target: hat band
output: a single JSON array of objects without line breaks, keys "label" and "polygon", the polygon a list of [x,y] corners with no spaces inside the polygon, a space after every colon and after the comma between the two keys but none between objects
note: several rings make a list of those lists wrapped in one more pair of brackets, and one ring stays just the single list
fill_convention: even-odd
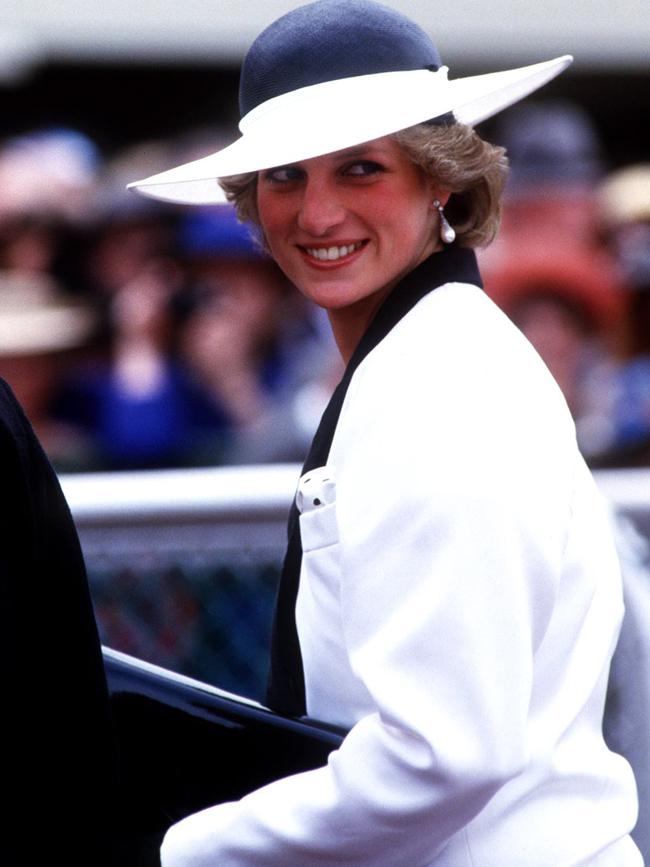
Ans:
[{"label": "hat band", "polygon": [[[404,112],[409,114],[409,105],[415,106],[417,115],[422,115],[421,95],[423,87],[432,95],[437,89],[440,93],[448,82],[448,67],[442,66],[437,69],[424,69],[386,72],[342,78],[306,86],[274,97],[258,105],[244,116],[239,123],[241,134],[258,134],[259,124],[271,121],[270,127],[281,117],[296,122],[304,129],[308,118],[315,117],[320,124],[324,115],[341,123],[340,116],[342,112],[356,114],[360,111],[364,113],[369,92],[381,94],[392,103],[394,96],[404,107]],[[288,132],[285,127],[278,131],[285,137]],[[377,105],[367,107],[377,114]],[[361,99],[365,104],[359,105]]]},{"label": "hat band", "polygon": [[[275,97],[259,105],[245,116],[240,123],[242,138],[239,143],[244,171],[263,169],[298,161],[341,150],[385,136],[450,111],[453,106],[453,95],[449,91],[446,66],[434,72],[424,69],[373,74],[319,83]],[[244,154],[249,144],[254,148],[249,166]],[[377,111],[377,105],[385,106],[386,111]],[[264,141],[263,150],[258,146]],[[225,166],[224,176],[229,172]]]}]

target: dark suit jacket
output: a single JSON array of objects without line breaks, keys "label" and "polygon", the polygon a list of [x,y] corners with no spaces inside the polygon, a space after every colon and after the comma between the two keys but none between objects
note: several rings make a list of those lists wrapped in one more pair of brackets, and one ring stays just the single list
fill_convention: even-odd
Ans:
[{"label": "dark suit jacket", "polygon": [[5,805],[2,809],[3,827],[0,860],[8,867],[23,867],[53,863],[97,865],[114,864],[111,839],[116,826],[117,768],[101,650],[76,530],[55,474],[8,385],[0,379],[0,662],[2,674],[3,771],[1,776]]}]

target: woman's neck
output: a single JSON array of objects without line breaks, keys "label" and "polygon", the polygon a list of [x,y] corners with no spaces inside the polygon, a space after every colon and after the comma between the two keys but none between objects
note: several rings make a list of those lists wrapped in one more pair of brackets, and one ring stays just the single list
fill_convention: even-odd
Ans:
[{"label": "woman's neck", "polygon": [[372,296],[342,308],[332,308],[327,310],[328,316],[336,344],[343,361],[347,366],[358,344],[365,333],[381,305],[392,289],[395,284],[391,284],[381,294],[377,293]]},{"label": "woman's neck", "polygon": [[[379,309],[398,283],[410,272],[406,272],[397,276],[394,280],[381,289],[354,303],[341,308],[328,308],[327,313],[337,346],[345,365],[349,362],[358,344],[370,325]],[[442,244],[433,242],[423,253],[414,267],[419,265],[430,256],[442,249]]]}]

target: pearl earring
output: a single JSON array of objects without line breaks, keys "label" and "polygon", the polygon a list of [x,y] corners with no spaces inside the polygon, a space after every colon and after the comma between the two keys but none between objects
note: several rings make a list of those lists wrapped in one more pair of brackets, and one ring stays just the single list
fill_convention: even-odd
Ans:
[{"label": "pearl earring", "polygon": [[439,211],[439,218],[440,238],[444,244],[452,244],[456,237],[456,233],[452,226],[449,223],[444,213],[443,207],[439,200],[435,199],[432,205]]}]

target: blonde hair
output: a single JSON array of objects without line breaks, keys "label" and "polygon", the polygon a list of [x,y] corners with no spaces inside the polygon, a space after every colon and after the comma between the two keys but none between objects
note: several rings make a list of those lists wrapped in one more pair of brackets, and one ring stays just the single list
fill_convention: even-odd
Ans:
[{"label": "blonde hair", "polygon": [[[445,208],[447,219],[456,231],[457,242],[462,246],[471,247],[487,246],[494,238],[499,226],[501,211],[501,196],[507,175],[508,163],[504,149],[486,142],[471,128],[462,124],[435,125],[425,123],[402,130],[393,136],[412,160],[443,189],[452,193]],[[239,220],[260,225],[257,203],[257,173],[253,172],[226,178],[220,181],[228,200],[234,203]]]},{"label": "blonde hair", "polygon": [[404,149],[413,162],[417,165],[443,189],[452,193],[445,207],[445,214],[456,233],[457,242],[464,247],[486,247],[494,238],[498,230],[501,213],[501,198],[508,171],[508,162],[504,148],[487,143],[470,127],[457,123],[445,125],[422,124],[397,132],[393,137]]}]

